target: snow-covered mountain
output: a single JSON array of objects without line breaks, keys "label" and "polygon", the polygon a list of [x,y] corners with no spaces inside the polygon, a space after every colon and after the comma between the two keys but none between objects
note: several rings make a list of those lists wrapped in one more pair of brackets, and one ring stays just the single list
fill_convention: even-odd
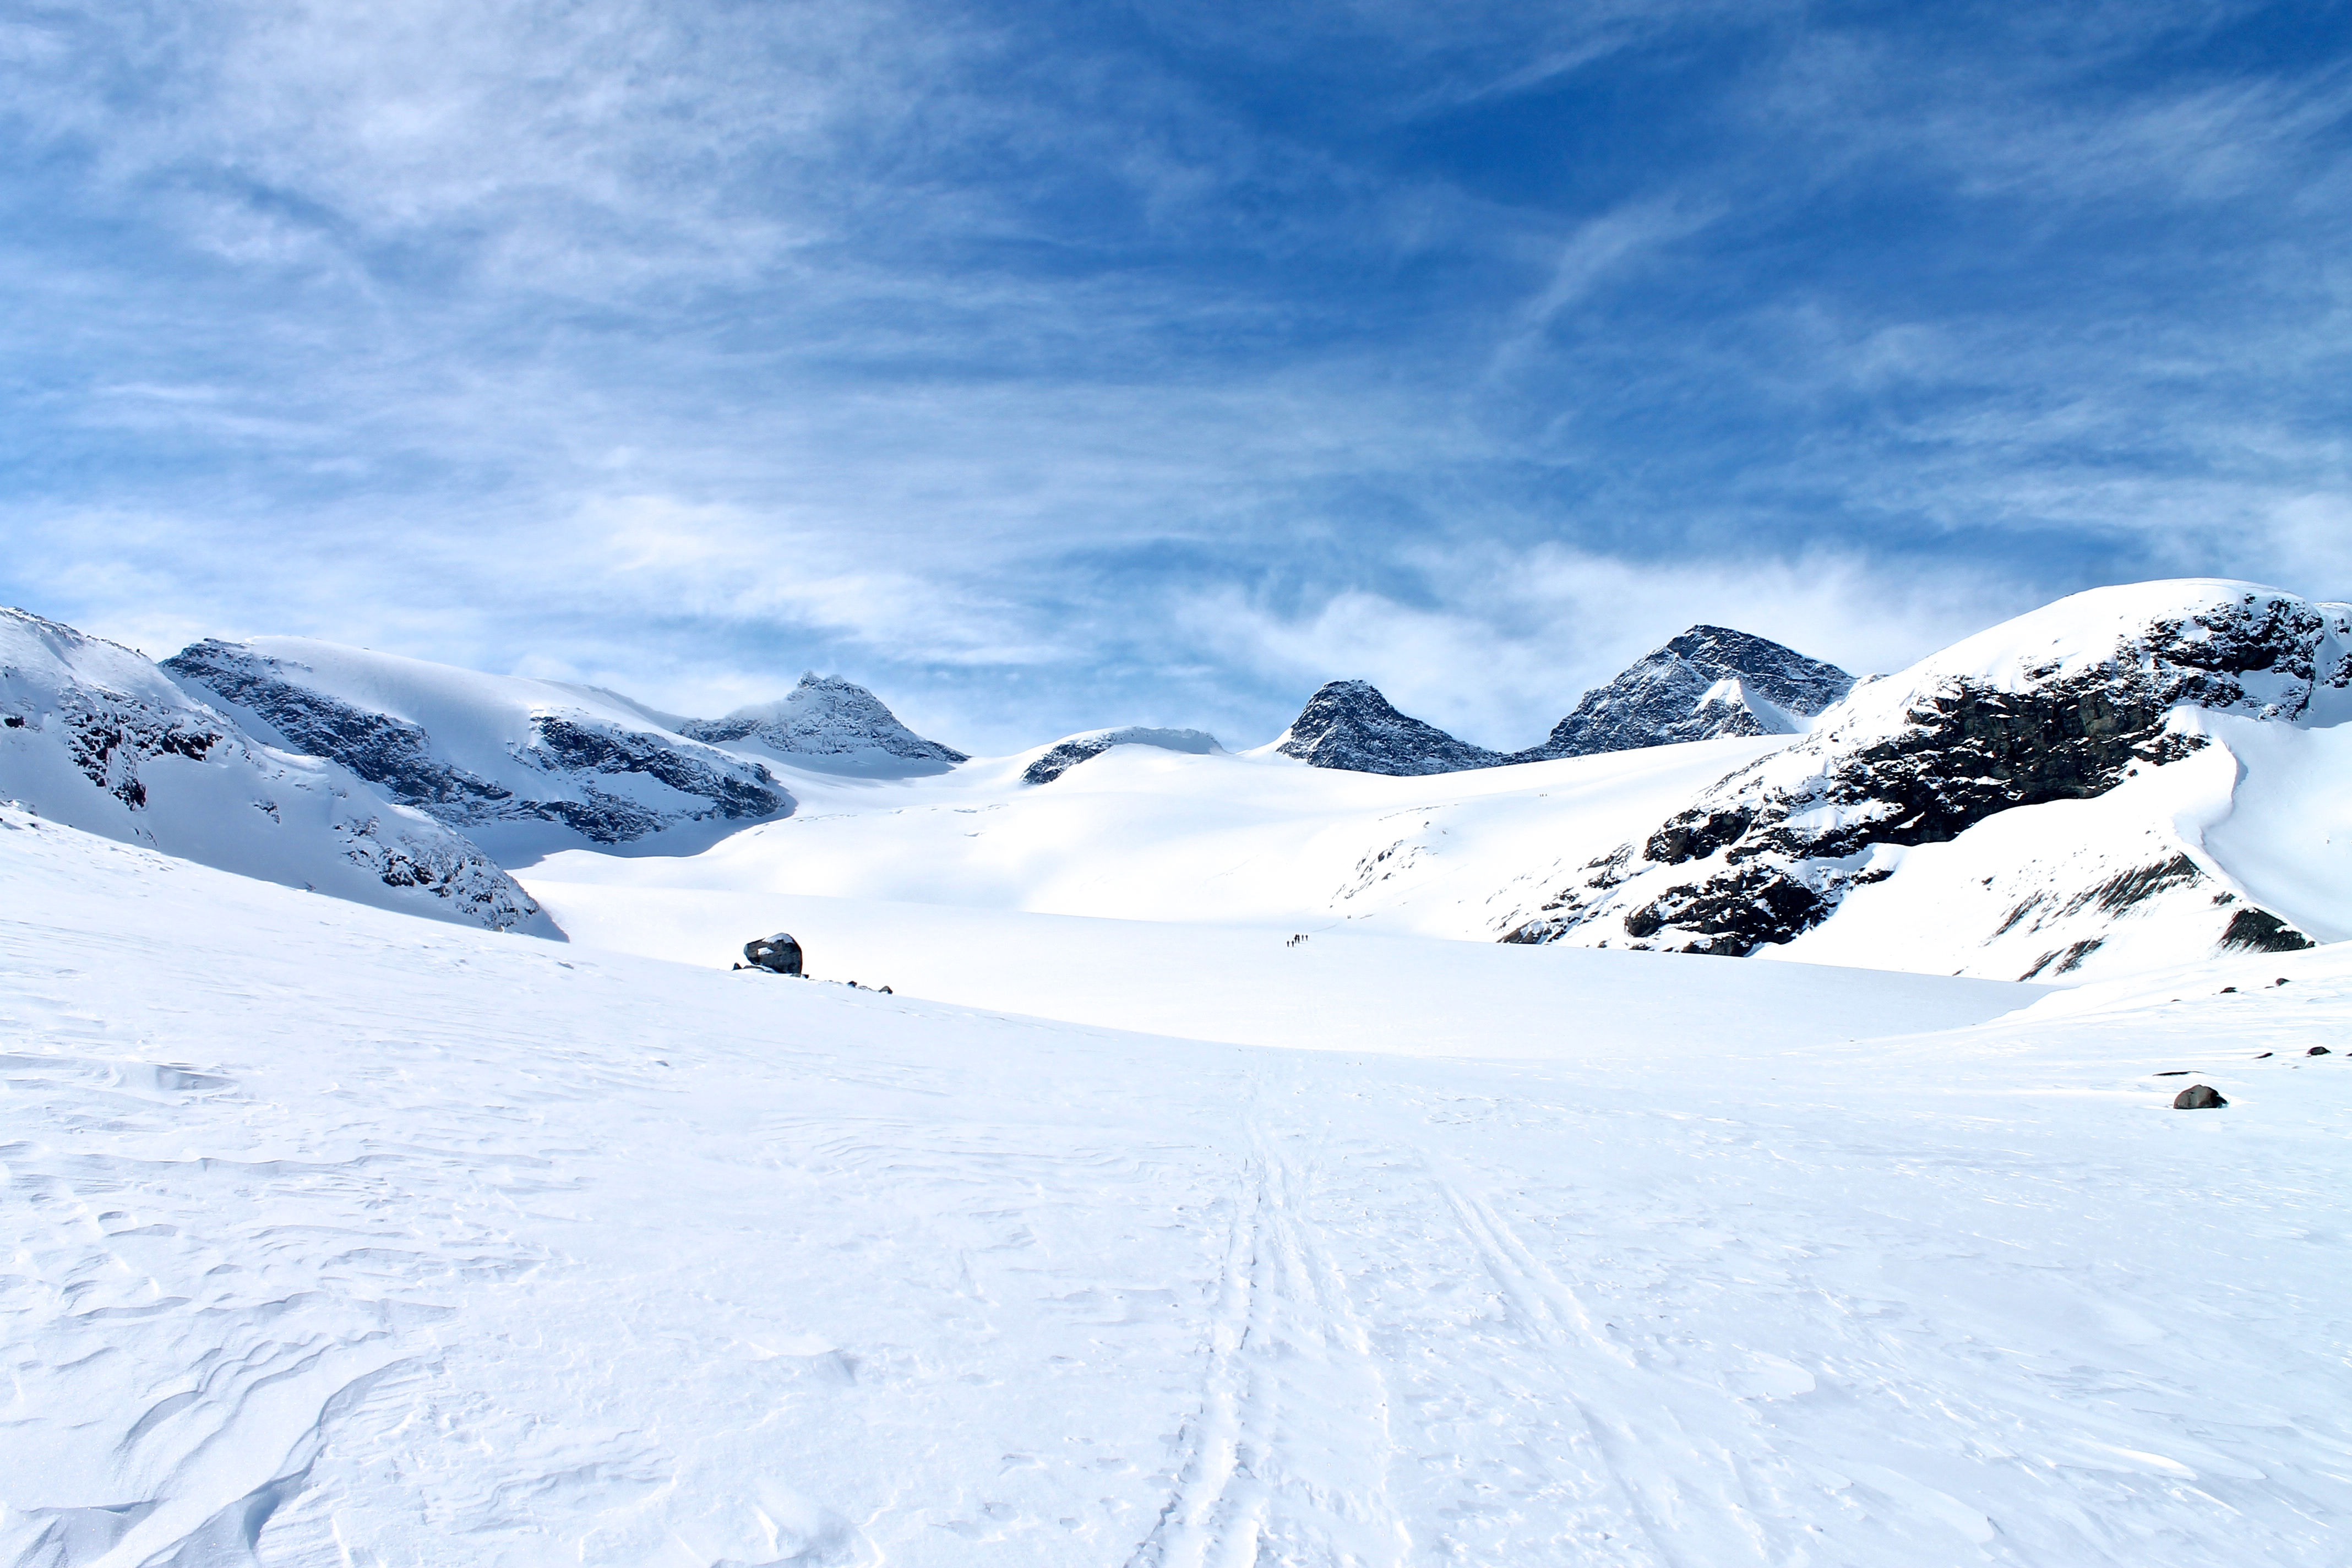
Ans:
[{"label": "snow-covered mountain", "polygon": [[741,708],[719,720],[683,720],[676,727],[685,735],[740,751],[756,751],[796,767],[866,777],[912,777],[940,773],[968,760],[966,754],[912,732],[868,689],[839,677],[822,677],[808,671],[795,689],[780,700]]},{"label": "snow-covered mountain", "polygon": [[1021,777],[1030,784],[1049,784],[1073,767],[1122,745],[1140,745],[1187,754],[1210,754],[1223,751],[1212,734],[1197,730],[1130,726],[1078,733],[1054,743],[1025,767]]},{"label": "snow-covered mountain", "polygon": [[504,858],[572,843],[624,845],[684,824],[730,825],[790,812],[793,799],[763,764],[679,732],[685,722],[603,689],[510,676],[496,676],[307,638],[263,637],[242,643],[199,641],[162,664],[184,685],[234,709],[289,747],[340,762],[394,800],[465,831]]},{"label": "snow-covered mountain", "polygon": [[1514,755],[1513,761],[1534,761],[1716,738],[1802,732],[1817,715],[1843,698],[1855,682],[1849,673],[1762,637],[1724,627],[1698,624],[1639,660],[1608,683],[1588,692],[1541,743]]},{"label": "snow-covered mountain", "polygon": [[[2273,786],[2316,770],[2345,789],[2352,753],[2330,731],[2352,716],[2352,609],[2248,584],[2193,579],[2098,590],[2071,597],[1965,640],[1891,678],[1864,684],[1817,720],[1809,736],[1732,771],[1642,835],[1594,858],[1511,926],[1506,939],[1743,954],[1770,944],[1815,959],[1884,950],[1897,931],[1945,955],[2005,952],[2027,975],[2070,973],[2110,942],[2168,925],[2200,948],[2291,949],[2345,935],[2334,901],[2289,896],[2265,908],[2216,862],[2212,842],[2229,840],[2251,762]],[[2242,862],[2263,868],[2273,889],[2276,845],[2307,834],[2313,819],[2281,811],[2267,822],[2240,823]]]},{"label": "snow-covered mountain", "polygon": [[0,797],[20,802],[47,819],[243,875],[436,919],[558,935],[530,898],[467,839],[420,812],[383,802],[342,765],[278,749],[245,729],[233,715],[194,698],[134,651],[20,610],[0,610]]},{"label": "snow-covered mountain", "polygon": [[1404,776],[1447,773],[1710,739],[1800,733],[1815,716],[1845,696],[1854,679],[1843,670],[1751,634],[1703,624],[1693,626],[1585,696],[1541,743],[1514,753],[1493,752],[1398,711],[1368,681],[1333,681],[1319,689],[1272,749],[1319,767]]},{"label": "snow-covered mountain", "polygon": [[1495,766],[1509,759],[1397,711],[1373,685],[1361,679],[1328,682],[1312,695],[1297,718],[1269,748],[1276,753],[1298,759],[1314,767],[1398,776],[1425,775]]},{"label": "snow-covered mountain", "polygon": [[[2352,606],[2200,581],[2081,595],[1855,690],[1805,734],[1735,735],[1459,772],[1381,773],[1115,730],[918,777],[791,772],[803,808],[667,856],[581,838],[522,874],[572,945],[466,929],[520,895],[458,837],[324,759],[288,754],[136,654],[28,616],[0,616],[0,1088],[6,1095],[8,1419],[0,1420],[0,1563],[42,1568],[451,1563],[541,1566],[1411,1563],[2300,1568],[2341,1557],[2351,1384],[2337,1300],[2352,1247],[2326,1206],[2352,1172]],[[246,668],[298,723],[478,804],[525,778],[506,749],[578,712],[715,768],[673,720],[604,692],[550,697],[353,655],[325,687]],[[1549,943],[1487,941],[1599,872],[1614,879]],[[746,935],[797,934],[812,979],[730,970]],[[1738,915],[1803,899],[1812,921],[1738,963]],[[1343,738],[1409,763],[1429,742],[1374,714]]]},{"label": "snow-covered mountain", "polygon": [[[1041,753],[985,760],[885,791],[809,780],[803,816],[744,832],[682,864],[624,863],[584,852],[561,856],[525,879],[562,921],[663,956],[731,955],[706,918],[776,929],[780,898],[871,898],[1136,920],[1262,923],[1295,931],[1349,928],[1457,939],[1652,946],[1992,978],[2082,983],[2214,955],[2352,938],[2352,723],[2343,723],[2343,610],[2242,584],[2192,582],[2110,590],[2059,604],[1854,691],[1804,735],[1739,736],[1433,774],[1300,766],[1271,749],[1233,755],[1117,745],[1042,790],[1023,782]],[[1405,729],[1399,750],[1353,760],[1432,766],[1428,735]],[[1336,723],[1323,739],[1383,738],[1381,726]]]}]

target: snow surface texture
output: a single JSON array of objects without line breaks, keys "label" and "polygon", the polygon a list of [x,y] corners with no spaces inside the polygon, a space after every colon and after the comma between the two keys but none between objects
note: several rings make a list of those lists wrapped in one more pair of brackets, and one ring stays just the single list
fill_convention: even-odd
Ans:
[{"label": "snow surface texture", "polygon": [[53,820],[283,885],[445,920],[557,934],[527,894],[468,840],[416,811],[385,804],[348,771],[331,763],[280,751],[247,733],[232,716],[192,698],[139,653],[24,612],[0,609],[0,794]]},{"label": "snow surface texture", "polygon": [[1461,741],[1434,727],[1397,711],[1373,686],[1359,679],[1329,682],[1316,691],[1289,728],[1270,745],[1273,752],[1306,762],[1309,766],[1397,776],[1432,774],[1494,766],[1507,760],[1502,755]]},{"label": "snow surface texture", "polygon": [[[2281,948],[2308,944],[2307,931],[2342,928],[2343,899],[2307,876],[2297,888],[2277,874],[2281,837],[2320,848],[2322,864],[2343,866],[2347,852],[2277,809],[2208,845],[2197,829],[2235,814],[2237,777],[2255,772],[2307,773],[2310,757],[2239,729],[2218,731],[2224,715],[2313,731],[2352,719],[2352,609],[2234,581],[2188,580],[2105,589],[2074,596],[1969,638],[1888,679],[1864,684],[1818,720],[1810,736],[1729,774],[1646,833],[1593,858],[1512,928],[1511,940],[1643,946],[1738,955],[1795,941],[1830,920],[1851,892],[1899,874],[1907,850],[1979,837],[1958,859],[2011,879],[2012,907],[1990,942],[2031,919],[2045,932],[2054,896],[2071,916],[2093,906],[2119,916],[2158,892],[2205,900],[2215,942]],[[2086,858],[2064,834],[2101,816],[2046,810],[2050,804],[2089,800],[2220,742],[2235,763],[2115,802],[2104,817],[2119,823],[2153,795],[2169,798],[2175,814],[2137,818],[2136,863],[2116,863],[2113,842],[2095,841]],[[2044,950],[2031,973],[2073,970],[2102,943],[2097,931]],[[2021,849],[2045,868],[2073,860],[2073,873],[2016,877]],[[2266,909],[2239,908],[2251,881]]]},{"label": "snow surface texture", "polygon": [[911,732],[868,689],[838,677],[822,677],[808,671],[794,690],[779,701],[742,708],[719,721],[688,720],[678,726],[684,733],[712,742],[744,744],[794,765],[822,771],[877,777],[904,777],[940,773],[968,760],[964,753]]},{"label": "snow surface texture", "polygon": [[505,858],[534,847],[628,843],[683,824],[731,823],[787,813],[793,802],[764,766],[677,732],[677,723],[611,692],[525,678],[494,676],[305,638],[265,637],[242,644],[200,641],[163,663],[165,670],[279,736],[287,746],[341,763],[395,800],[460,828]]},{"label": "snow surface texture", "polygon": [[[2352,1412],[2340,1203],[2352,1103],[2352,948],[2265,957],[2049,997],[2009,1016],[1926,1037],[1842,1039],[1843,1029],[1906,1027],[1930,980],[1804,971],[1840,1027],[1804,1038],[1804,1008],[1767,1002],[1790,970],[1665,955],[1486,947],[1484,959],[1559,978],[1558,1055],[1500,1063],[1425,1054],[1418,1020],[1482,1009],[1481,991],[1402,963],[1371,980],[1392,999],[1307,1052],[1120,1034],[775,976],[701,970],[422,922],[261,886],[0,810],[0,1018],[6,1029],[9,1405],[0,1433],[0,1561],[31,1563],[907,1564],[1850,1564],[2292,1568],[2335,1560],[2347,1530]],[[1364,967],[1271,932],[1235,984],[1336,997],[1369,984]],[[1129,965],[1198,982],[1192,932],[1135,925]],[[2167,1110],[2189,1082],[2221,1089],[2227,1110]],[[2033,993],[1958,984],[1950,1011]],[[1670,969],[1678,1012],[1641,1028]]]},{"label": "snow surface texture", "polygon": [[1854,682],[1851,674],[1767,639],[1725,627],[1694,626],[1603,685],[1587,693],[1544,742],[1519,753],[1513,760],[1532,761],[1722,737],[1802,732],[1811,719],[1846,696]]},{"label": "snow surface texture", "polygon": [[1070,768],[1098,756],[1119,745],[1141,745],[1191,754],[1207,754],[1223,751],[1213,735],[1202,731],[1133,726],[1080,733],[1050,745],[1023,771],[1024,781],[1034,785],[1054,782]]}]

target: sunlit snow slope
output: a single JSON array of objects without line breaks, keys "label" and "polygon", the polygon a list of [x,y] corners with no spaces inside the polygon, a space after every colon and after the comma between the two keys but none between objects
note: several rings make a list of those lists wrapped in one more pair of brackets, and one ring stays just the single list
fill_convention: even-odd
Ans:
[{"label": "sunlit snow slope", "polygon": [[[1340,976],[1395,1001],[1361,1016],[1357,1050],[1294,1051],[1114,1033],[750,973],[715,972],[425,922],[236,879],[0,810],[0,995],[10,1385],[0,1436],[0,1561],[49,1564],[1359,1563],[2303,1565],[2332,1561],[2347,1529],[2352,1416],[2343,1220],[2352,1063],[2304,1048],[2352,1043],[2352,953],[2327,949],[2046,997],[2015,1016],[1923,1037],[1796,1042],[1756,1005],[1773,966],[1597,952],[1559,967],[1561,1013],[1628,1011],[1671,964],[1681,1005],[1647,1037],[1623,1031],[1508,1063],[1426,1055],[1416,1020],[1483,998],[1410,964]],[[1811,971],[1824,1004],[1897,1029],[1929,982]],[[1192,973],[1195,952],[1177,940],[1123,955],[1138,976]],[[2166,1109],[2194,1080],[2222,1089],[2226,1110]],[[1331,976],[1266,932],[1300,991]],[[2033,994],[1958,985],[1948,1008]]]},{"label": "sunlit snow slope", "polygon": [[570,910],[587,917],[579,889],[601,884],[622,911],[641,889],[797,893],[1129,919],[1325,928],[1346,923],[1398,932],[1491,941],[1498,918],[1540,878],[1578,863],[1739,764],[1787,742],[1777,737],[1708,742],[1423,778],[1312,768],[1276,755],[1187,754],[1148,745],[1118,745],[1041,786],[1022,777],[1039,752],[970,763],[939,778],[866,783],[782,772],[802,807],[792,818],[748,828],[695,857],[638,862],[584,853],[554,854],[520,874],[526,886],[571,884]]},{"label": "sunlit snow slope", "polygon": [[787,812],[793,804],[761,764],[679,732],[693,721],[653,710],[608,690],[516,676],[492,675],[308,638],[264,637],[240,643],[201,640],[164,662],[165,671],[290,747],[340,762],[365,778],[390,800],[426,812],[510,860],[551,847],[593,844],[611,847],[721,833],[738,823]]},{"label": "sunlit snow slope", "polygon": [[247,730],[233,713],[194,698],[139,653],[23,611],[0,608],[0,798],[89,831],[284,885],[444,920],[557,934],[528,896],[471,841],[429,816],[376,795],[357,775],[332,762],[281,749]]},{"label": "sunlit snow slope", "polygon": [[[2045,606],[1854,691],[1798,734],[1717,740],[1423,776],[1423,756],[1366,771],[1297,764],[1276,745],[1232,755],[1116,744],[1064,773],[1052,765],[1063,748],[971,763],[940,778],[856,784],[784,771],[803,810],[685,858],[628,864],[579,852],[551,856],[520,876],[573,929],[631,951],[724,963],[746,939],[793,919],[792,899],[813,895],[1126,919],[1367,931],[1485,941],[1696,952],[2073,984],[2233,952],[2284,951],[2352,935],[2352,609],[2235,582],[2200,579],[2100,590]],[[692,893],[709,936],[681,946],[678,919],[653,913]],[[1331,731],[1361,751],[1379,725]],[[1339,682],[1326,696],[1378,701]]]}]

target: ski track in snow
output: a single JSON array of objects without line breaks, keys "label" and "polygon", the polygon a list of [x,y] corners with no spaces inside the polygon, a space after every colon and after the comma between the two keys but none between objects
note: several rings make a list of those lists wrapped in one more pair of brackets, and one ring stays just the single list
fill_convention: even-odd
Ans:
[{"label": "ski track in snow", "polygon": [[[2159,997],[2070,996],[1999,1023],[1914,1038],[1751,1045],[1728,988],[1717,1027],[1580,1058],[1500,1062],[1196,1044],[472,932],[257,885],[10,816],[0,839],[0,1163],[12,1251],[0,1280],[10,1384],[0,1426],[0,1563],[70,1565],[1022,1563],[1219,1568],[1260,1564],[2314,1564],[2339,1557],[2352,1466],[2342,1194],[2352,1062],[2290,1054],[2352,1041],[2352,961],[2327,951],[2214,966]],[[2162,1110],[2185,1081],[2222,1088],[2227,1112]],[[1701,990],[1741,966],[1687,960]]]}]

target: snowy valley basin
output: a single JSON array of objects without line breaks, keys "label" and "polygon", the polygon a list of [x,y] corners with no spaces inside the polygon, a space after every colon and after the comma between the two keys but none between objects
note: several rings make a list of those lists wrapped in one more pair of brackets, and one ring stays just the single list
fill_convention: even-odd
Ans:
[{"label": "snowy valley basin", "polygon": [[[1129,727],[978,761],[913,734],[843,682],[720,721],[680,720],[602,692],[452,673],[314,645],[200,645],[175,672],[42,622],[8,652],[0,816],[0,1162],[16,1251],[1,1285],[13,1382],[0,1442],[0,1562],[28,1563],[2312,1564],[2340,1557],[2352,1446],[2344,1194],[2352,1111],[2352,991],[2333,608],[2260,612],[2231,584],[2067,610],[2066,649],[2122,630],[2137,660],[2009,657],[2046,627],[1791,708],[1675,655],[1611,715],[1685,700],[1732,718],[1697,740],[1541,757],[1471,752],[1350,689],[1310,744],[1230,754],[1197,731]],[[1902,842],[1947,696],[2016,715],[2053,690],[2120,720],[2012,786],[2044,793]],[[806,944],[812,980],[730,969],[744,940],[782,927]],[[2147,633],[2188,601],[2236,666]],[[2254,668],[2243,647],[2283,625],[2315,654]],[[1809,926],[1759,943],[1796,888]],[[2227,1105],[2176,1111],[2189,1084]]]}]

